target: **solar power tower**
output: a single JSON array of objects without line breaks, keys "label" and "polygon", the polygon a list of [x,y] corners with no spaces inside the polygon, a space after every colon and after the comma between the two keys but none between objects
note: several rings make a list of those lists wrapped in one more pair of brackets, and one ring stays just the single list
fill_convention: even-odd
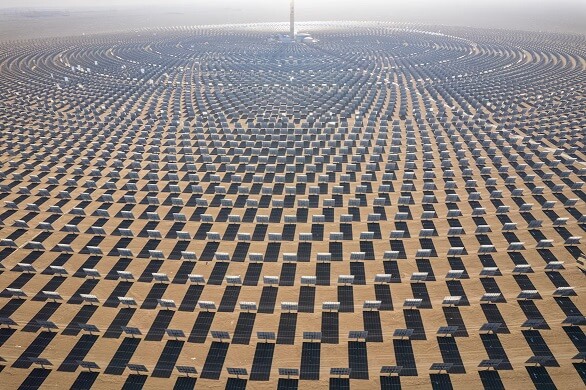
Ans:
[{"label": "solar power tower", "polygon": [[290,37],[293,42],[295,39],[295,0],[290,0]]}]

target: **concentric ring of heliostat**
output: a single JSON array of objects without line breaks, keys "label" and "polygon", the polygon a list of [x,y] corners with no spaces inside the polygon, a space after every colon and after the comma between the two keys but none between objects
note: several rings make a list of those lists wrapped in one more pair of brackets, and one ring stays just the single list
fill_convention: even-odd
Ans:
[{"label": "concentric ring of heliostat", "polygon": [[139,32],[14,42],[0,46],[0,333],[1,381],[9,388],[128,388],[211,387],[245,388],[408,388],[579,388],[585,380],[583,237],[586,226],[585,84],[586,44],[583,36],[373,23],[318,23],[297,25],[297,43],[276,39],[284,24],[145,30]]}]

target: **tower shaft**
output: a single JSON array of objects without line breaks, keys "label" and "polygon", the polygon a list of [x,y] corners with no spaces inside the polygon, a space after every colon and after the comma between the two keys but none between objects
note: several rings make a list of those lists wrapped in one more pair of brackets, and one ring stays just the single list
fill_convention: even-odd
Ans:
[{"label": "tower shaft", "polygon": [[295,38],[295,0],[291,0],[290,3],[290,38],[293,39]]}]

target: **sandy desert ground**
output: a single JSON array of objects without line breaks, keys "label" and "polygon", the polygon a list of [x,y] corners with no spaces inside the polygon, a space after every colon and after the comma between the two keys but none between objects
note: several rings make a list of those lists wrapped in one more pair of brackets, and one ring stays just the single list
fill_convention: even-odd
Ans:
[{"label": "sandy desert ground", "polygon": [[[566,389],[582,387],[586,379],[584,313],[585,278],[576,261],[583,255],[586,224],[585,73],[586,44],[580,35],[369,23],[312,23],[298,27],[313,34],[316,43],[282,44],[271,38],[285,26],[270,24],[206,28],[168,28],[48,39],[0,45],[0,273],[0,379],[7,388],[295,388],[411,388]],[[115,30],[119,22],[114,17],[108,26],[83,25],[88,31]],[[63,35],[79,35],[80,27],[71,24]],[[177,367],[193,367],[198,374],[185,375]],[[242,376],[227,369],[244,369]]]}]

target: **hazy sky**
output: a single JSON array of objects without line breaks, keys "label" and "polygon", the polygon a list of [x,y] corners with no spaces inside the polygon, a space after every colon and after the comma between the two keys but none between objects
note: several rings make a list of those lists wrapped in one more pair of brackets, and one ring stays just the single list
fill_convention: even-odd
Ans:
[{"label": "hazy sky", "polygon": [[[445,12],[453,11],[457,8],[474,9],[488,9],[501,10],[525,8],[528,13],[548,9],[557,9],[563,12],[572,12],[578,10],[586,12],[586,0],[295,0],[300,11],[313,8],[323,10],[329,8],[333,11],[339,8],[356,11],[362,14],[369,14],[374,17],[382,10],[390,11],[394,8],[401,11],[408,9],[423,11],[437,10],[444,8]],[[9,0],[0,0],[0,8],[13,7],[39,7],[43,8],[56,7],[70,8],[91,7],[116,7],[153,5],[171,7],[177,5],[185,6],[246,7],[250,9],[256,9],[269,7],[273,9],[288,7],[289,0],[146,0]],[[580,16],[586,17],[586,13]]]},{"label": "hazy sky", "polygon": [[[547,4],[559,8],[574,6],[586,11],[586,2],[582,0],[477,0],[473,1],[467,0],[296,0],[297,5],[302,8],[323,4],[337,7],[341,6],[345,8],[349,7],[353,9],[377,7],[392,8],[390,7],[411,8],[418,5],[435,6],[464,6],[469,7],[490,6],[494,8],[498,7],[514,5],[532,8],[539,7]],[[205,4],[241,6],[246,5],[252,7],[283,4],[287,8],[290,0],[167,0],[163,1],[158,0],[32,0],[1,0],[0,7],[66,7],[71,8],[75,7],[118,6],[142,6],[146,4],[159,5],[163,4],[168,6],[177,5],[201,5]]]},{"label": "hazy sky", "polygon": [[[441,24],[447,24],[520,29],[559,30],[586,32],[586,0],[296,0],[297,20],[375,20]],[[183,19],[177,17],[177,24],[187,20],[197,24],[211,24],[247,22],[284,21],[288,19],[288,0],[87,0],[0,0],[0,8],[20,7],[41,8],[60,8],[72,11],[85,7],[105,7],[118,10],[119,15],[125,7],[133,7],[143,13],[152,11],[153,17],[148,20],[152,27],[162,23],[157,15],[183,14]],[[167,17],[164,24],[172,23],[171,18]]]}]

